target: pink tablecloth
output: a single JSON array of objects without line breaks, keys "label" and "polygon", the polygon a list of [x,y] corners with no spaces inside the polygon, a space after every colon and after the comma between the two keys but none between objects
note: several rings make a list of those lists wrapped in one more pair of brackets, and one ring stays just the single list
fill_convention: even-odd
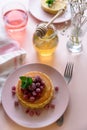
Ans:
[{"label": "pink tablecloth", "polygon": [[[40,63],[44,63],[49,65],[55,68],[63,75],[64,69],[67,62],[68,61],[73,61],[74,63],[74,68],[72,80],[68,86],[70,94],[70,101],[67,109],[65,113],[64,124],[60,127],[55,123],[43,128],[39,128],[38,130],[86,130],[87,128],[87,100],[86,102],[87,96],[87,42],[86,44],[87,38],[86,39],[87,34],[84,36],[82,44],[83,44],[83,50],[81,54],[80,55],[72,54],[67,51],[66,44],[68,38],[67,35],[61,35],[60,31],[59,33],[58,31],[59,39],[59,44],[56,51],[54,55],[50,57],[43,57],[38,56],[32,45],[32,37],[34,30],[34,29],[39,21],[38,21],[35,19],[30,15],[29,16],[29,23],[28,27],[26,40],[22,46],[26,51],[27,53],[26,59],[26,63],[35,63],[39,62]],[[26,128],[25,128],[17,124],[10,119],[6,114],[2,106],[0,106],[0,129],[5,130],[34,130],[36,129]]]}]

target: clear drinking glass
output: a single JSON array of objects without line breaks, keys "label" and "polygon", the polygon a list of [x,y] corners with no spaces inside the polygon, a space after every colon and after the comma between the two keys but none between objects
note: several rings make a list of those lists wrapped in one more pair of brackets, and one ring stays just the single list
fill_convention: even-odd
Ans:
[{"label": "clear drinking glass", "polygon": [[71,15],[72,15],[71,22],[71,33],[69,39],[67,43],[67,49],[71,52],[80,53],[81,52],[83,48],[82,43],[82,39],[84,34],[83,33],[83,27],[84,25],[87,21],[86,17],[84,16],[84,12],[86,9],[86,1],[84,0],[70,0],[69,3],[70,1]]},{"label": "clear drinking glass", "polygon": [[[42,56],[51,56],[55,51],[57,47],[58,43],[58,38],[57,31],[54,25],[52,24],[50,25],[49,25],[47,29],[47,34],[46,32],[45,36],[41,37],[39,36],[35,33],[34,32],[33,39],[33,44],[35,49],[38,53],[39,54]],[[41,26],[43,26],[47,23],[41,23],[36,27]]]},{"label": "clear drinking glass", "polygon": [[22,3],[15,1],[16,2],[12,1],[11,1],[9,2],[8,2],[3,6],[2,11],[2,15],[6,31],[14,32],[15,31],[20,31],[25,29],[28,21],[28,12],[25,7]]}]

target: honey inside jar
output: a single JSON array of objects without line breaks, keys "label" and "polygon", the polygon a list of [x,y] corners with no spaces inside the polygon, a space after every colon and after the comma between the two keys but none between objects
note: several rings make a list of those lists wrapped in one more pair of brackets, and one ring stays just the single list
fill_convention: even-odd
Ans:
[{"label": "honey inside jar", "polygon": [[36,51],[42,56],[48,56],[52,55],[55,51],[58,44],[58,36],[55,28],[52,23],[47,29],[47,31],[45,35],[46,36],[41,37],[37,35],[34,33],[33,38],[33,44]]}]

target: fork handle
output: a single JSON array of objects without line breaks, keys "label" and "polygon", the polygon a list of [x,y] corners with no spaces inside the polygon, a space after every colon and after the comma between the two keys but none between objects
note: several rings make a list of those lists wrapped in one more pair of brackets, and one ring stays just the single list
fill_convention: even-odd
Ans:
[{"label": "fork handle", "polygon": [[64,121],[64,115],[63,115],[56,121],[58,125],[58,126],[62,126],[62,125]]}]

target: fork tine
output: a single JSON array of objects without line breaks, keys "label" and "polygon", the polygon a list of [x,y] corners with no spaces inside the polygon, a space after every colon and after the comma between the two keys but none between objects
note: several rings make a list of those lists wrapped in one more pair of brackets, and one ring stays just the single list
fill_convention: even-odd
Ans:
[{"label": "fork tine", "polygon": [[64,76],[67,76],[68,74],[69,67],[69,63],[67,62],[64,73]]},{"label": "fork tine", "polygon": [[69,74],[70,72],[69,76],[70,74],[70,78],[72,78],[73,70],[73,68],[74,64],[72,63],[70,63],[70,69]]}]

